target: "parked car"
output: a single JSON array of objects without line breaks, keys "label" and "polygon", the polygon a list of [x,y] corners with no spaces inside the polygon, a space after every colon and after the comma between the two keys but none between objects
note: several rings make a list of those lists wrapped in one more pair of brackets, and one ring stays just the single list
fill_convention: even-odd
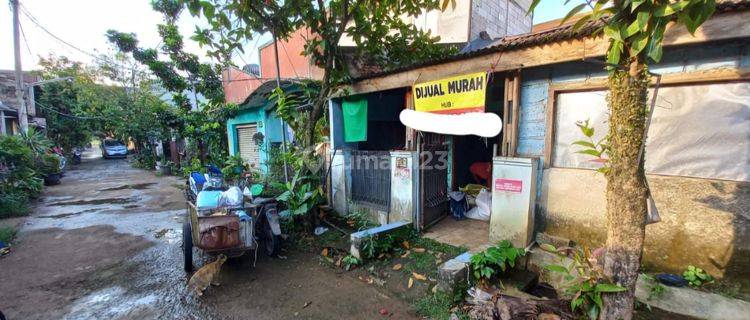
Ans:
[{"label": "parked car", "polygon": [[100,145],[101,150],[103,158],[107,159],[114,158],[126,158],[128,150],[124,143],[120,141],[112,139],[105,139]]}]

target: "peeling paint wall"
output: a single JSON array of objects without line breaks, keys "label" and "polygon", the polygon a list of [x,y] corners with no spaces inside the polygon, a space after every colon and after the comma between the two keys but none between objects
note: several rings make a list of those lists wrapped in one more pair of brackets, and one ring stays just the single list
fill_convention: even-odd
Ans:
[{"label": "peeling paint wall", "polygon": [[[750,183],[742,182],[649,175],[648,180],[662,221],[647,226],[644,253],[644,264],[648,269],[679,273],[688,265],[698,265],[713,276],[750,280],[750,231]],[[602,175],[590,170],[551,168],[544,172],[542,197],[538,203],[545,213],[537,217],[538,229],[550,234],[574,240],[591,248],[603,246],[606,240],[605,227],[606,198],[605,194],[606,182]]]},{"label": "peeling paint wall", "polygon": [[[750,235],[748,229],[750,222],[750,183],[732,181],[649,175],[649,180],[662,222],[647,226],[644,253],[644,265],[652,270],[679,272],[691,264],[702,267],[715,276],[749,282],[750,275]],[[540,185],[537,205],[539,209],[536,219],[537,230],[567,238],[590,247],[602,246],[606,239],[605,216],[606,209],[605,178],[592,170],[551,168],[540,171]],[[543,158],[547,124],[546,114],[548,91],[551,85],[584,81],[589,78],[607,76],[600,65],[582,62],[575,62],[522,70],[521,104],[518,151],[521,156]],[[663,62],[652,67],[652,71],[663,74],[705,70],[750,68],[750,56],[747,42],[737,41],[732,43],[704,44],[665,51]]]}]

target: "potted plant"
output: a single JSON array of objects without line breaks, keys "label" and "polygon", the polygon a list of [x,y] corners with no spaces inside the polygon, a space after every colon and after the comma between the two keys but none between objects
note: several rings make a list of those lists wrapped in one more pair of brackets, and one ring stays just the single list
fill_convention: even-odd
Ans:
[{"label": "potted plant", "polygon": [[174,167],[175,166],[173,162],[171,161],[163,161],[159,164],[158,168],[160,173],[164,175],[171,175]]},{"label": "potted plant", "polygon": [[60,166],[60,159],[58,155],[49,153],[42,155],[39,167],[44,180],[45,185],[55,185],[59,184],[62,176],[62,172]]}]

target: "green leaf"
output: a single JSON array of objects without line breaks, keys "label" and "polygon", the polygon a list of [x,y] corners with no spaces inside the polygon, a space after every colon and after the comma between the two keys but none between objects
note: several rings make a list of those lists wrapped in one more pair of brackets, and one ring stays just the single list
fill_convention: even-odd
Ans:
[{"label": "green leaf", "polygon": [[205,16],[208,20],[212,20],[215,14],[215,8],[212,3],[211,3],[207,1],[201,1],[201,5],[203,9],[203,12]]},{"label": "green leaf", "polygon": [[577,21],[576,21],[572,27],[572,31],[575,32],[580,30],[586,23],[592,19],[593,15],[594,14],[588,14],[583,16]]},{"label": "green leaf", "polygon": [[553,246],[554,245],[544,243],[540,245],[540,247],[541,249],[549,252],[556,252],[557,249]]},{"label": "green leaf", "polygon": [[592,299],[597,306],[597,307],[601,309],[603,306],[602,297],[601,299],[601,294],[593,294],[592,297]]},{"label": "green leaf", "polygon": [[585,154],[593,156],[598,158],[601,157],[601,152],[596,150],[590,149],[584,149],[586,150],[581,150],[574,152],[580,154]]},{"label": "green leaf", "polygon": [[635,12],[637,8],[641,5],[647,1],[645,0],[633,0],[631,4],[631,12]]},{"label": "green leaf", "polygon": [[631,54],[635,56],[642,52],[646,47],[648,43],[649,39],[649,37],[647,33],[640,33],[631,39]]},{"label": "green leaf", "polygon": [[276,198],[279,201],[285,202],[289,201],[290,197],[291,197],[292,193],[291,191],[286,191],[284,192]]},{"label": "green leaf", "polygon": [[527,15],[531,14],[540,2],[542,0],[532,0],[532,3],[531,3],[527,12]]},{"label": "green leaf", "polygon": [[597,292],[604,292],[608,293],[615,292],[619,292],[626,291],[627,289],[621,286],[614,284],[601,283],[596,285],[595,290]]},{"label": "green leaf", "polygon": [[634,21],[628,26],[621,31],[622,38],[625,39],[629,38],[634,35],[639,31],[641,30],[641,28],[638,21]]},{"label": "green leaf", "polygon": [[619,41],[613,41],[608,51],[607,58],[607,63],[614,65],[619,65],[622,51],[623,49],[623,42]]},{"label": "green leaf", "polygon": [[581,3],[583,4],[580,4],[575,7],[568,12],[561,21],[560,24],[561,25],[563,24],[571,18],[578,13],[588,5],[585,3]]},{"label": "green leaf", "polygon": [[639,30],[643,30],[646,27],[651,16],[651,13],[647,11],[641,11],[639,12],[638,12],[636,20],[638,24],[639,28]]},{"label": "green leaf", "polygon": [[571,143],[574,145],[579,145],[581,146],[590,148],[595,149],[597,148],[595,144],[591,142],[582,140],[581,140]]},{"label": "green leaf", "polygon": [[600,310],[595,304],[588,309],[587,314],[590,320],[596,320],[598,319],[599,311]]},{"label": "green leaf", "polygon": [[546,265],[545,268],[550,271],[562,273],[568,273],[568,271],[565,267],[558,265]]},{"label": "green leaf", "polygon": [[606,36],[610,37],[610,38],[618,41],[622,41],[623,40],[621,36],[620,30],[615,27],[612,25],[608,25],[603,28],[603,30]]}]

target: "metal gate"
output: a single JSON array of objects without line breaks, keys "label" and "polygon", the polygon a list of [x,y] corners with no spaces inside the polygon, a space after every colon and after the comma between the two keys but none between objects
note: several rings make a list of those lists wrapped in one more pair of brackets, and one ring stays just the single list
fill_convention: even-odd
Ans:
[{"label": "metal gate", "polygon": [[422,216],[421,223],[423,227],[427,227],[435,223],[445,216],[448,211],[447,182],[448,156],[447,158],[448,148],[444,135],[423,132],[422,146],[420,156],[420,169],[422,201]]},{"label": "metal gate", "polygon": [[390,151],[367,151],[353,150],[351,153],[351,195],[352,201],[370,206],[388,212],[390,207],[391,188],[391,176]]}]

